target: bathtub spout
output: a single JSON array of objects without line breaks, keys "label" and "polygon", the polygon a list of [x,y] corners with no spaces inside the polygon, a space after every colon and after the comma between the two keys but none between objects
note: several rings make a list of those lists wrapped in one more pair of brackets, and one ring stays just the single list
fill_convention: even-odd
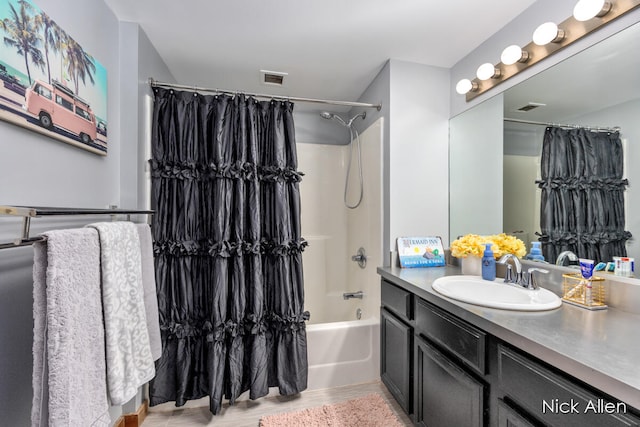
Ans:
[{"label": "bathtub spout", "polygon": [[363,291],[358,291],[356,292],[347,292],[343,293],[343,299],[346,300],[354,298],[361,299],[363,299]]}]

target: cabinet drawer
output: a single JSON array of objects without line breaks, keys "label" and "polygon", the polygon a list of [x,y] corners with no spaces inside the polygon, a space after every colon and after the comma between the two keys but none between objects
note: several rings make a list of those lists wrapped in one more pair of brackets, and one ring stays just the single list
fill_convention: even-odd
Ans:
[{"label": "cabinet drawer", "polygon": [[382,279],[381,286],[381,302],[383,306],[405,320],[413,320],[412,303],[413,294]]},{"label": "cabinet drawer", "polygon": [[548,425],[567,426],[638,426],[638,419],[632,415],[627,413],[628,408],[623,404],[602,395],[597,395],[578,384],[553,372],[536,361],[500,344],[498,348],[498,370],[499,384],[501,391],[523,408],[531,415]]},{"label": "cabinet drawer", "polygon": [[415,311],[416,323],[416,333],[427,337],[458,357],[463,362],[481,375],[485,375],[485,365],[486,333],[463,321],[435,307],[421,299],[417,298]]}]

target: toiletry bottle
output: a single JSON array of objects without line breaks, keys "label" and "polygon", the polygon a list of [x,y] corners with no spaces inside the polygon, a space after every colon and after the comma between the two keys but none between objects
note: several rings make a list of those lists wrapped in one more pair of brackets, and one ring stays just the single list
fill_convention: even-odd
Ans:
[{"label": "toiletry bottle", "polygon": [[526,259],[528,259],[536,261],[545,261],[545,259],[543,255],[542,256],[541,246],[541,242],[531,242],[532,247],[530,252],[527,256]]},{"label": "toiletry bottle", "polygon": [[485,245],[486,247],[483,254],[482,263],[482,279],[492,281],[496,279],[496,265],[494,255],[491,248],[492,243],[486,243]]}]

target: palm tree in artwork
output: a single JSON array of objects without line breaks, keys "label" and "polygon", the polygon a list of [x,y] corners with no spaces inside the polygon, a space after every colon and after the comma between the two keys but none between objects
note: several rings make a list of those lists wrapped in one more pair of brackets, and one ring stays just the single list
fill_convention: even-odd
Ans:
[{"label": "palm tree in artwork", "polygon": [[39,47],[41,43],[41,39],[37,31],[37,24],[34,17],[29,13],[33,11],[33,7],[26,0],[19,0],[20,10],[16,10],[13,4],[9,4],[10,10],[10,17],[3,19],[0,23],[0,27],[6,34],[4,41],[5,45],[16,48],[18,54],[24,57],[26,70],[29,80],[29,86],[32,82],[29,64],[29,58],[34,65],[43,69],[45,64],[42,53]]},{"label": "palm tree in artwork", "polygon": [[75,93],[78,94],[80,81],[86,84],[87,77],[92,84],[95,84],[94,75],[96,71],[96,66],[94,62],[94,58],[83,50],[81,46],[76,41],[69,37],[64,44],[65,55],[67,62],[67,71],[73,82],[75,87]]},{"label": "palm tree in artwork", "polygon": [[44,50],[49,83],[51,83],[51,69],[49,55],[50,49],[55,52],[60,51],[62,41],[65,36],[64,32],[46,13],[42,12],[35,17],[36,26],[42,29],[42,38],[44,42]]}]

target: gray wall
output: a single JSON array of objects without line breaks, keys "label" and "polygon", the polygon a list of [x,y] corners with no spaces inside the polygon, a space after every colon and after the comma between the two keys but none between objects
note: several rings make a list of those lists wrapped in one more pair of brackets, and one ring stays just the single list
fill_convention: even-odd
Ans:
[{"label": "gray wall", "polygon": [[[364,128],[380,117],[384,117],[383,166],[383,258],[385,266],[391,264],[396,247],[396,239],[403,236],[428,235],[442,236],[445,242],[448,238],[448,194],[446,190],[448,174],[448,100],[449,74],[447,69],[390,59],[358,101],[384,105],[380,111],[368,110],[366,119],[357,125]],[[352,115],[361,111],[353,108]]]},{"label": "gray wall", "polygon": [[348,129],[335,120],[328,120],[321,117],[319,112],[326,111],[336,113],[346,121],[348,117],[352,117],[347,113],[338,111],[330,105],[320,109],[305,109],[303,104],[294,105],[294,117],[297,143],[325,144],[332,145],[345,145],[349,143],[350,139]]},{"label": "gray wall", "polygon": [[[0,204],[18,204],[48,206],[106,207],[110,204],[119,204],[120,142],[119,94],[120,80],[118,70],[118,21],[102,1],[69,0],[65,2],[41,0],[34,2],[73,37],[108,70],[108,102],[109,148],[108,156],[103,157],[0,121],[0,169],[4,175],[0,187]],[[31,383],[32,357],[32,248],[0,250],[0,412],[3,425],[22,426],[29,425],[32,394]],[[15,238],[19,229],[18,221],[0,221],[0,240],[5,241]],[[36,230],[52,226],[53,221],[37,220]]]},{"label": "gray wall", "polygon": [[[390,134],[391,122],[390,109],[391,77],[390,73],[391,67],[389,60],[357,101],[374,104],[382,104],[382,110],[368,109],[366,118],[362,122],[358,121],[356,125],[359,132],[361,132],[368,127],[379,118],[383,118],[383,135],[382,156],[383,160],[382,169],[382,190],[383,218],[382,259],[385,266],[390,265],[390,258],[388,254],[390,246],[390,174],[389,169],[390,165],[389,161],[390,157]],[[351,113],[356,115],[359,111],[354,109]]]},{"label": "gray wall", "polygon": [[[470,233],[483,235],[499,233],[503,231],[502,207],[503,203],[502,189],[503,175],[503,128],[502,124],[503,106],[502,96],[497,96],[479,106],[450,119],[449,164],[450,168],[449,181],[449,190],[450,208],[449,215],[450,239],[445,242],[445,247],[459,236]],[[491,207],[490,212],[479,209],[486,206]]]},{"label": "gray wall", "polygon": [[164,82],[175,83],[175,79],[151,43],[147,36],[137,23],[120,22],[120,46],[121,58],[120,71],[122,83],[122,103],[120,111],[124,130],[122,142],[121,169],[121,203],[123,207],[144,209],[150,207],[148,173],[148,161],[150,157],[151,122],[153,103],[153,95],[149,82],[149,78]]},{"label": "gray wall", "polygon": [[[150,76],[167,81],[174,80],[146,37],[135,24],[119,23],[109,8],[101,1],[68,0],[64,2],[52,0],[34,0],[36,4],[72,36],[108,70],[108,102],[109,148],[106,158],[4,122],[0,122],[0,166],[3,176],[0,186],[0,204],[105,208],[113,204],[126,207],[141,206],[145,204],[141,175],[145,170],[139,166],[146,161],[142,157],[144,131],[140,124],[146,114],[143,102],[138,102],[141,93],[149,90],[145,80]],[[25,426],[30,424],[32,356],[32,248],[26,248],[0,250],[0,412],[2,425]],[[48,229],[81,226],[97,218],[87,218],[83,221],[66,219],[33,219],[33,229],[36,234]],[[19,236],[20,222],[14,218],[0,217],[0,242],[10,241]],[[110,411],[114,420],[123,412],[118,406]]]}]

